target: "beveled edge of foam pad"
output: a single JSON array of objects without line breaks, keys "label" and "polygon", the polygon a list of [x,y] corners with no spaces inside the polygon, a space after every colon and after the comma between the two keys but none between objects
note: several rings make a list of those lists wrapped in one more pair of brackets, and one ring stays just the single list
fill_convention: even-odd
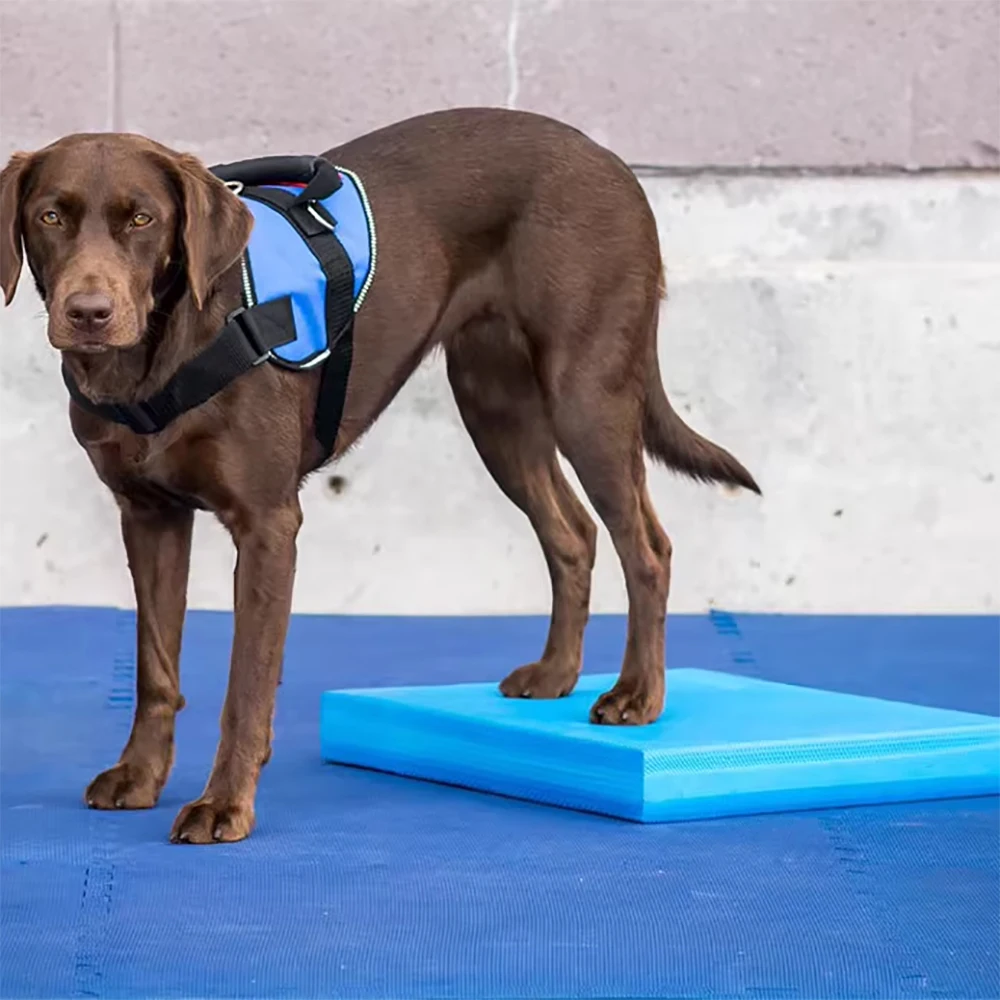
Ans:
[{"label": "beveled edge of foam pad", "polygon": [[[528,730],[517,724],[490,723],[489,730],[494,739],[483,746],[483,724],[457,713],[379,699],[379,691],[324,691],[321,712],[321,754],[324,761],[358,767],[534,801],[636,819],[641,819],[644,776],[642,749],[600,743],[568,735]],[[434,731],[431,748],[420,751],[427,744],[428,722],[448,722]],[[359,715],[363,715],[364,727],[357,726]],[[370,739],[372,729],[378,732],[377,740]]]},{"label": "beveled edge of foam pad", "polygon": [[[643,729],[577,725],[575,733],[539,728],[526,718],[482,719],[425,701],[409,702],[407,697],[427,698],[441,692],[473,692],[499,698],[495,683],[335,690],[323,692],[321,704],[321,752],[322,760],[643,822],[660,822],[802,809],[1000,794],[1000,719],[701,670],[673,670],[716,689],[765,691],[776,697],[822,697],[840,706],[851,703],[905,710],[928,723],[902,732],[790,737],[761,741],[712,741],[691,747],[660,747],[620,741],[643,733]],[[609,687],[617,675],[585,675],[587,689]]]}]

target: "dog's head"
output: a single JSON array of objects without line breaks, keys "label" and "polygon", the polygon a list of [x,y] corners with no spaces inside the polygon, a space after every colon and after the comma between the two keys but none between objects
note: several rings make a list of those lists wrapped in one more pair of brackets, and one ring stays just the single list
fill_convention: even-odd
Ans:
[{"label": "dog's head", "polygon": [[59,351],[95,354],[136,345],[144,338],[151,313],[184,281],[196,307],[201,310],[215,281],[237,261],[249,238],[253,218],[242,202],[192,155],[179,154],[139,136],[120,134],[71,135],[37,152],[14,154],[0,175],[0,281],[7,305],[12,300],[25,257],[47,309],[49,341]]}]

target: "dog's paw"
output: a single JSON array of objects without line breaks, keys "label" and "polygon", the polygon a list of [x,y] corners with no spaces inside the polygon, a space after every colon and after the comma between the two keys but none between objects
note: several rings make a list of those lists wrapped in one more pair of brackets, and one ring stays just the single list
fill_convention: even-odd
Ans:
[{"label": "dog's paw", "polygon": [[149,770],[143,769],[132,764],[120,763],[96,776],[86,789],[84,796],[85,801],[89,808],[108,810],[119,809],[140,809],[153,808],[158,800],[162,785]]},{"label": "dog's paw", "polygon": [[207,844],[239,841],[249,836],[253,828],[255,819],[252,805],[218,801],[203,797],[184,806],[177,815],[169,839],[174,843]]},{"label": "dog's paw", "polygon": [[502,681],[499,687],[502,694],[509,698],[553,699],[563,697],[571,693],[577,681],[578,671],[572,666],[567,666],[554,662],[542,661],[524,666],[515,670]]},{"label": "dog's paw", "polygon": [[590,713],[590,721],[595,724],[610,725],[643,725],[655,722],[661,714],[664,703],[664,692],[662,684],[652,686],[624,683],[620,680],[611,690],[601,695],[592,706]]}]

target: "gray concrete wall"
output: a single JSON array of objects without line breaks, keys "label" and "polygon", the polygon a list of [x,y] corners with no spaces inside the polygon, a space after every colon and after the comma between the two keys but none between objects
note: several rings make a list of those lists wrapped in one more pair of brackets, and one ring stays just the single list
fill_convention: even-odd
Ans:
[{"label": "gray concrete wall", "polygon": [[[318,149],[402,116],[450,104],[505,104],[545,111],[579,125],[635,164],[671,169],[640,172],[658,221],[671,290],[661,321],[661,355],[667,389],[694,425],[733,449],[761,479],[766,497],[733,496],[653,471],[653,497],[675,544],[674,610],[997,611],[1000,605],[1000,245],[1000,1],[706,0],[488,0],[367,3],[7,0],[0,5],[0,143],[3,155],[81,129],[130,128],[211,159]],[[307,487],[296,606],[299,610],[396,613],[537,612],[548,608],[547,574],[529,528],[490,482],[461,427],[438,361],[426,364],[362,445],[336,471],[347,483],[338,493],[320,476]],[[45,342],[42,306],[26,283],[0,319],[0,603],[131,603],[114,507],[70,437],[57,361]],[[191,605],[229,607],[233,553],[221,529],[207,518],[199,521]],[[598,612],[624,609],[621,576],[606,537],[601,537],[593,606]],[[817,172],[806,177],[767,170],[802,166]]]},{"label": "gray concrete wall", "polygon": [[[752,610],[889,611],[1000,610],[1000,404],[1000,181],[995,178],[692,178],[646,180],[662,234],[671,290],[661,320],[661,357],[667,390],[694,425],[732,448],[761,479],[764,500],[681,481],[657,469],[652,474],[653,499],[675,541],[674,609],[699,610],[711,605]],[[489,480],[463,431],[438,361],[421,369],[368,437],[336,470],[347,482],[338,494],[319,476],[307,486],[296,603],[300,610],[384,613],[540,612],[548,602],[547,573],[529,527]],[[129,603],[129,583],[113,505],[70,436],[57,360],[47,346],[40,304],[26,284],[2,320],[0,603]],[[231,602],[232,547],[221,528],[205,517],[199,524],[191,592],[194,606],[225,607]],[[593,607],[606,612],[625,608],[621,575],[605,535],[601,537]]]},{"label": "gray concrete wall", "polygon": [[4,155],[14,146],[36,146],[70,130],[133,129],[211,157],[238,157],[278,149],[320,151],[355,134],[422,111],[455,104],[507,105],[548,113],[579,126],[633,163],[695,167],[711,164],[732,166],[905,167],[995,166],[1000,163],[1000,8],[999,0],[4,0],[0,7],[0,126]]}]

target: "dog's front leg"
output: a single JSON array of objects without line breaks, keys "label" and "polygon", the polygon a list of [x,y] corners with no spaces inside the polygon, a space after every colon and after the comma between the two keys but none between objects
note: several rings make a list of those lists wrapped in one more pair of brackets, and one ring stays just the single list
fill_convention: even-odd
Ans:
[{"label": "dog's front leg", "polygon": [[189,569],[193,512],[181,509],[154,509],[142,507],[119,497],[122,531],[137,603],[137,638],[136,704],[132,730],[118,764],[96,776],[85,792],[86,803],[95,809],[149,808],[155,805],[173,764],[175,715],[183,705],[179,683],[179,662]]},{"label": "dog's front leg", "polygon": [[220,740],[211,775],[201,797],[182,808],[172,828],[171,841],[203,844],[247,838],[254,826],[254,801],[261,768],[270,757],[273,712],[291,606],[296,556],[296,540],[302,517],[297,499],[265,512],[224,513],[223,519],[232,532],[237,549],[235,580],[235,629],[228,689],[222,714]]}]

